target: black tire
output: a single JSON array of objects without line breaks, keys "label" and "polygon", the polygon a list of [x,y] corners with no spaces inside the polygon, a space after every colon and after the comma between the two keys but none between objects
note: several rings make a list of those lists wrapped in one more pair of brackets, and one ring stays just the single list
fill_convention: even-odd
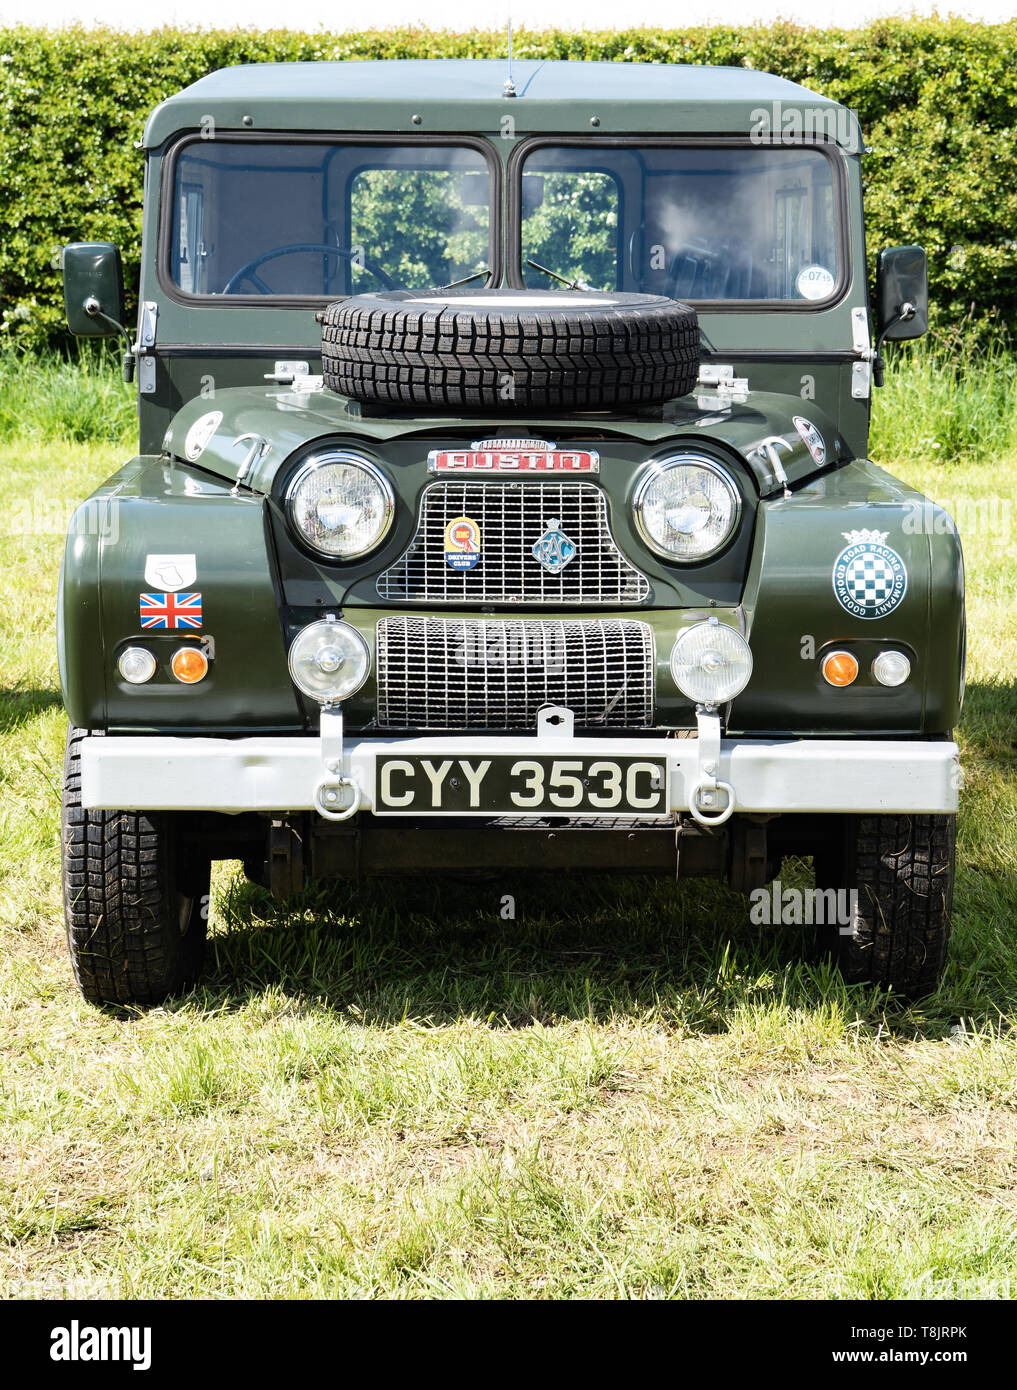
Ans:
[{"label": "black tire", "polygon": [[155,1004],[186,989],[200,974],[205,944],[210,865],[209,858],[187,852],[181,835],[182,817],[163,812],[84,810],[80,800],[80,742],[85,732],[73,728],[68,730],[62,810],[63,899],[68,943],[74,975],[82,995],[93,1004]]},{"label": "black tire", "polygon": [[848,983],[866,982],[891,989],[910,999],[933,993],[942,978],[948,946],[955,871],[956,816],[952,815],[849,815],[838,818],[836,829],[826,848],[815,856],[816,887],[857,892],[857,908],[846,931],[833,924],[820,928],[820,943],[836,960]]},{"label": "black tire", "polygon": [[322,314],[322,374],[327,388],[362,402],[434,408],[444,411],[603,410],[657,403],[687,394],[697,385],[700,353],[697,313],[689,306],[662,296],[543,290],[481,290],[465,288],[446,291],[397,291],[358,296],[332,304]]}]

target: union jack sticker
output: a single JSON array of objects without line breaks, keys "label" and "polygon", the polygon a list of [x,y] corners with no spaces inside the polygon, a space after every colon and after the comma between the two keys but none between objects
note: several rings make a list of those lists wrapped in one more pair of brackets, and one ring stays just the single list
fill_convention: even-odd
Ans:
[{"label": "union jack sticker", "polygon": [[154,593],[140,593],[140,620],[142,629],[163,629],[176,628],[199,629],[202,625],[202,596],[200,592]]}]

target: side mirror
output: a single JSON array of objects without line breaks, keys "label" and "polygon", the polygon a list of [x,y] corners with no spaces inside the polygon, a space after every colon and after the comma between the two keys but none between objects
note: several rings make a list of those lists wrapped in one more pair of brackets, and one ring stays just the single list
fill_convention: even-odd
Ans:
[{"label": "side mirror", "polygon": [[73,335],[85,337],[97,337],[127,334],[122,326],[124,314],[124,295],[122,265],[119,249],[111,242],[79,242],[64,246],[62,253],[64,299],[68,325]]},{"label": "side mirror", "polygon": [[883,249],[877,257],[877,326],[880,339],[901,340],[912,339],[922,336],[928,329],[928,280],[926,251],[918,245]]}]

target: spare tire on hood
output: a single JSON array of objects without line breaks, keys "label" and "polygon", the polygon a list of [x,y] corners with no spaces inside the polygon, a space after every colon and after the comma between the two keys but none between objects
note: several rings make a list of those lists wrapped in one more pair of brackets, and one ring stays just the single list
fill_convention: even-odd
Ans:
[{"label": "spare tire on hood", "polygon": [[663,296],[572,290],[459,289],[452,290],[386,291],[355,296],[330,305],[321,316],[324,386],[362,402],[454,412],[616,410],[656,403],[689,393],[697,383],[700,353],[697,314],[690,306]]}]

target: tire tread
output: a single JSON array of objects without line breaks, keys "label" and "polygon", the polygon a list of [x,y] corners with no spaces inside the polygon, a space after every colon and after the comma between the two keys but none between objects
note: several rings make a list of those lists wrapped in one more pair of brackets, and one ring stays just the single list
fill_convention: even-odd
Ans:
[{"label": "tire tread", "polygon": [[67,939],[74,977],[83,996],[93,1004],[153,1004],[189,986],[200,972],[205,930],[202,896],[208,893],[209,863],[191,865],[190,919],[184,935],[175,916],[177,876],[172,843],[174,827],[167,813],[85,810],[81,805],[80,743],[86,732],[70,728],[65,752],[62,822],[63,898]]},{"label": "tire tread", "polygon": [[844,816],[842,839],[834,850],[816,858],[816,886],[855,889],[859,898],[851,932],[842,936],[834,926],[825,939],[847,981],[877,984],[914,999],[935,991],[943,975],[950,933],[955,867],[956,817],[950,814]]},{"label": "tire tread", "polygon": [[[363,402],[444,410],[601,409],[652,404],[688,394],[698,381],[700,350],[698,319],[692,307],[660,296],[627,296],[623,305],[594,312],[553,308],[506,312],[492,294],[490,310],[455,305],[455,292],[449,292],[447,304],[434,309],[399,308],[399,298],[360,296],[330,304],[322,316],[322,359],[324,384],[331,390]],[[502,395],[505,377],[511,377],[514,389],[510,400]]]}]

